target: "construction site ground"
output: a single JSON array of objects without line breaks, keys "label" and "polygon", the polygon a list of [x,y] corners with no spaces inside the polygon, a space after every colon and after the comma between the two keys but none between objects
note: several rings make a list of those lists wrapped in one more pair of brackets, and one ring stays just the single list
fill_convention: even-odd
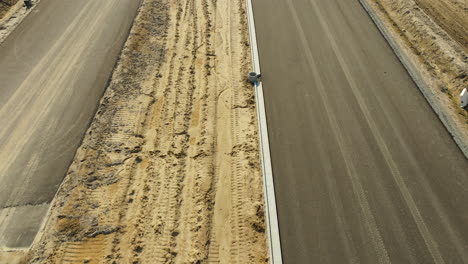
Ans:
[{"label": "construction site ground", "polygon": [[10,10],[18,1],[19,0],[0,0],[0,19],[6,15]]},{"label": "construction site ground", "polygon": [[466,1],[462,0],[359,0],[366,3],[374,17],[378,19],[387,30],[389,36],[393,41],[396,50],[404,60],[407,68],[412,74],[426,98],[452,135],[462,151],[468,156],[468,110],[460,107],[460,94],[464,88],[468,88],[468,7]]},{"label": "construction site ground", "polygon": [[[251,68],[251,59],[245,0],[142,0],[140,9],[95,115],[51,204],[42,226],[31,247],[0,252],[0,263],[270,263],[265,230],[265,211],[259,151],[254,89],[245,77]],[[459,132],[462,144],[468,144],[468,112],[458,107],[459,94],[468,84],[468,20],[466,3],[462,0],[362,0],[370,5],[392,33],[392,37],[416,64],[442,112],[450,117]],[[20,4],[14,0],[0,0],[0,16],[19,17],[0,27],[0,44],[27,13],[26,10],[11,11]]]},{"label": "construction site ground", "polygon": [[245,1],[190,1],[144,0],[107,89],[101,101],[96,114],[53,201],[42,230],[29,250],[22,252],[1,253],[0,262],[7,263],[18,255],[24,255],[23,261],[29,263],[241,263],[259,263],[268,262],[264,220],[263,192],[258,145],[254,90],[245,78],[251,64]]}]

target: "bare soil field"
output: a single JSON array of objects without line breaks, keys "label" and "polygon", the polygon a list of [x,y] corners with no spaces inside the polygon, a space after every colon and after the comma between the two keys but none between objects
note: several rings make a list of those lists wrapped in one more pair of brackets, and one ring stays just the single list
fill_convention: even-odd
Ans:
[{"label": "bare soil field", "polygon": [[443,29],[467,51],[468,51],[468,3],[464,0],[416,0],[416,3]]},{"label": "bare soil field", "polygon": [[0,19],[4,17],[4,15],[19,1],[17,0],[0,0]]},{"label": "bare soil field", "polygon": [[243,0],[196,1],[182,0],[143,0],[139,13],[96,115],[53,202],[43,229],[22,261],[31,263],[269,263],[265,233],[263,193],[258,145],[254,90],[244,77],[251,67],[245,4]]},{"label": "bare soil field", "polygon": [[413,69],[422,80],[425,86],[422,91],[451,133],[464,153],[468,156],[468,111],[459,107],[459,95],[463,88],[468,87],[468,7],[464,0],[361,0],[369,5],[385,26],[401,52],[414,67]]}]

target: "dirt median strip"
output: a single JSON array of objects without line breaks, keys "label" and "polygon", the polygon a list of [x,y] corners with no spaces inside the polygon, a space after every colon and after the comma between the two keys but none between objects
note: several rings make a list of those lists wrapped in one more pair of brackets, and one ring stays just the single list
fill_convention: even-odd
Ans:
[{"label": "dirt median strip", "polygon": [[79,262],[96,263],[194,263],[206,262],[227,263],[263,263],[269,261],[265,234],[263,192],[258,144],[254,90],[245,79],[245,73],[251,68],[245,1],[174,1],[144,0],[138,16],[96,115],[54,200],[42,235],[33,245],[28,255],[28,261],[35,263]]}]

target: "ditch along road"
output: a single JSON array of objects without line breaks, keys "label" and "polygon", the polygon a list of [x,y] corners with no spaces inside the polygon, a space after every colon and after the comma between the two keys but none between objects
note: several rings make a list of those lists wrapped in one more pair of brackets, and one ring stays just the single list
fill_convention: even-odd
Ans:
[{"label": "ditch along road", "polygon": [[422,95],[368,15],[357,1],[321,0],[255,0],[253,4],[261,65],[278,211],[283,258],[284,263],[468,263],[468,258],[468,176],[468,162]]},{"label": "ditch along road", "polygon": [[85,131],[90,123],[124,42],[127,37],[140,2],[136,0],[111,0],[103,1],[85,0],[75,1],[43,0],[34,9],[0,46],[0,229],[0,248],[27,247],[31,243],[68,168]]}]

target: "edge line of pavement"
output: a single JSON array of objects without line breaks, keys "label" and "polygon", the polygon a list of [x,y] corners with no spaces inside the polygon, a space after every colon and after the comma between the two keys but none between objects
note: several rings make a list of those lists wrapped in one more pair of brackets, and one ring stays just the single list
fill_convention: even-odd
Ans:
[{"label": "edge line of pavement", "polygon": [[[256,106],[259,135],[260,151],[262,170],[262,177],[264,190],[266,225],[266,229],[268,237],[268,241],[270,260],[271,264],[282,264],[282,257],[280,237],[275,195],[273,175],[272,170],[270,152],[266,114],[264,102],[262,81],[260,81],[254,84],[255,90]],[[254,18],[253,13],[252,0],[246,0],[251,52],[252,59],[253,71],[257,73],[261,73],[260,66],[257,43]]]}]

